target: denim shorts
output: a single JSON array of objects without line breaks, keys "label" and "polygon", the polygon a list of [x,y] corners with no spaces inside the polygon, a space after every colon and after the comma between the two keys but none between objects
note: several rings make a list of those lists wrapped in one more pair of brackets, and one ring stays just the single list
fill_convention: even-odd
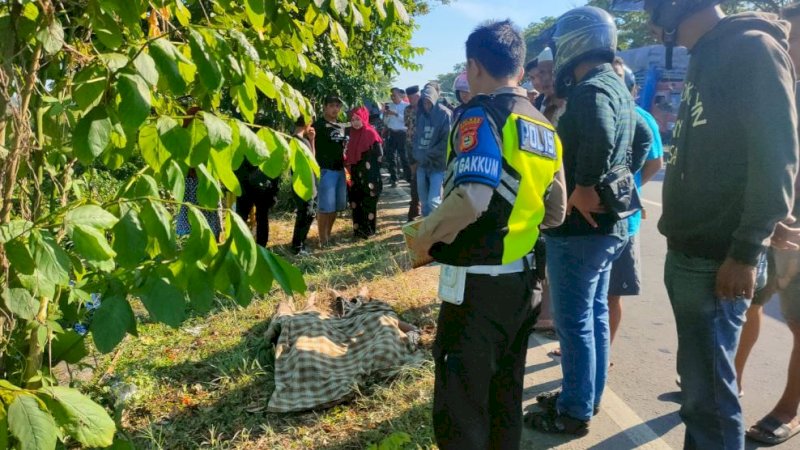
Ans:
[{"label": "denim shorts", "polygon": [[337,170],[321,169],[321,173],[318,190],[318,213],[334,213],[346,209],[347,197],[345,174],[343,170],[335,171]]},{"label": "denim shorts", "polygon": [[640,294],[641,288],[640,248],[638,235],[631,235],[628,239],[618,259],[613,262],[610,276],[608,296],[635,296]]},{"label": "denim shorts", "polygon": [[783,316],[788,321],[800,323],[800,252],[768,249],[768,276],[767,285],[758,292],[753,300],[754,304],[765,305],[778,292]]}]

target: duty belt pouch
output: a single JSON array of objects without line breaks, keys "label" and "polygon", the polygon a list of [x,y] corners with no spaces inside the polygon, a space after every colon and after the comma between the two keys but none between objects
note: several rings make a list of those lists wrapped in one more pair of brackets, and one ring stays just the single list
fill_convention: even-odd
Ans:
[{"label": "duty belt pouch", "polygon": [[460,267],[445,265],[441,265],[440,278],[438,292],[438,297],[444,302],[460,305],[463,303],[465,286],[467,271],[467,267]]},{"label": "duty belt pouch", "polygon": [[596,188],[602,203],[613,216],[618,220],[624,219],[634,214],[642,209],[641,201],[635,183],[633,175],[626,166],[616,166],[609,171],[600,182]]}]

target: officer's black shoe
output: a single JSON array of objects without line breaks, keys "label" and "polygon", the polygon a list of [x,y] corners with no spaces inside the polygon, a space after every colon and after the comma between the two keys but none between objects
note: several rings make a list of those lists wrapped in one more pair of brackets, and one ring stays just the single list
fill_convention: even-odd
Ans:
[{"label": "officer's black shoe", "polygon": [[546,433],[557,434],[568,434],[578,436],[585,436],[589,431],[589,422],[574,418],[565,414],[561,414],[548,411],[533,411],[525,414],[523,419],[525,424],[535,430]]}]

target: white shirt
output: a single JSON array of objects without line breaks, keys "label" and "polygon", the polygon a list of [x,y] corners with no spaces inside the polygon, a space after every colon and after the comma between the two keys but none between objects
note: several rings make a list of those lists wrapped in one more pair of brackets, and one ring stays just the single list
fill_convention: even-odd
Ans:
[{"label": "white shirt", "polygon": [[408,103],[401,102],[397,104],[393,103],[389,103],[389,110],[397,114],[396,115],[388,114],[384,113],[384,121],[389,129],[396,131],[406,131],[404,116],[405,109],[408,107]]}]

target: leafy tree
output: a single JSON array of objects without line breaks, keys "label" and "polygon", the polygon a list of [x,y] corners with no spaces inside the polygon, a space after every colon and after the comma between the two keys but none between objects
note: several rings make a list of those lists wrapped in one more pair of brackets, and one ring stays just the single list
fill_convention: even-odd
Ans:
[{"label": "leafy tree", "polygon": [[[287,294],[306,290],[301,273],[286,260],[256,245],[245,222],[227,209],[224,213],[224,233],[218,241],[201,212],[216,209],[224,190],[239,194],[241,188],[233,171],[246,159],[273,178],[293,168],[295,192],[308,199],[316,163],[305,145],[280,131],[279,123],[314,113],[312,101],[330,88],[347,86],[347,76],[363,71],[354,81],[374,90],[382,75],[406,64],[417,51],[409,46],[414,14],[424,12],[425,4],[409,0],[0,0],[0,242],[0,448],[49,449],[60,440],[70,446],[107,447],[114,441],[115,425],[105,410],[77,391],[57,385],[50,370],[58,362],[78,363],[86,354],[84,336],[64,326],[85,319],[94,293],[103,297],[88,329],[99,351],[109,352],[128,334],[136,335],[138,304],[154,320],[177,328],[190,311],[207,312],[216,294],[246,305],[255,293],[269,293],[274,280]],[[94,185],[100,171],[130,167],[130,161],[140,161],[115,193],[100,197]],[[193,233],[186,239],[176,238],[172,217],[180,206],[186,206]],[[198,205],[184,204],[184,179],[190,171],[198,177]],[[331,83],[319,80],[334,72]],[[347,94],[356,96],[356,84]]]},{"label": "leafy tree", "polygon": [[457,76],[466,70],[466,62],[462,62],[454,65],[452,72],[441,74],[437,76],[436,80],[444,91],[450,92]]}]

